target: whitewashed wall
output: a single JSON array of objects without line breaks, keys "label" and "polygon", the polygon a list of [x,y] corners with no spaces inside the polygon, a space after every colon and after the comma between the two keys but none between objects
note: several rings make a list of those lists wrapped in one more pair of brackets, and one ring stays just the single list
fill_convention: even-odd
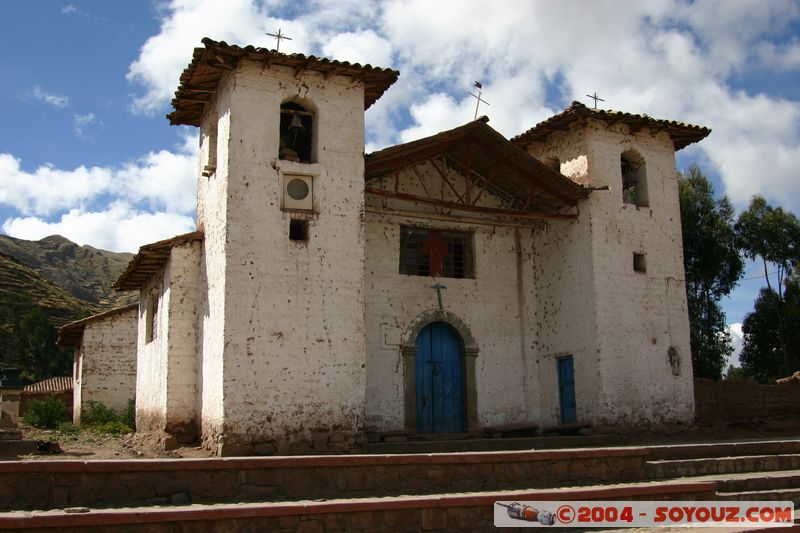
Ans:
[{"label": "whitewashed wall", "polygon": [[[673,146],[666,132],[654,135],[642,130],[633,135],[623,123],[610,128],[591,119],[583,128],[574,127],[570,132],[553,134],[546,144],[536,143],[528,148],[535,157],[560,157],[562,171],[577,182],[597,187],[610,185],[611,191],[595,191],[580,206],[581,215],[572,229],[547,230],[553,237],[542,244],[543,250],[554,246],[562,257],[550,256],[549,262],[561,260],[562,270],[538,269],[538,277],[553,290],[541,294],[543,315],[545,304],[565,309],[556,322],[571,330],[551,330],[542,338],[542,360],[560,355],[574,354],[578,418],[600,424],[619,425],[691,420],[693,416],[692,375],[676,173]],[[623,204],[620,154],[634,148],[646,161],[649,207]],[[554,378],[541,380],[545,389],[542,403],[558,406],[555,363],[549,365]],[[633,253],[646,253],[647,273],[633,271]],[[680,374],[675,376],[667,354],[672,345],[680,356]],[[562,342],[572,336],[573,343]]]},{"label": "whitewashed wall", "polygon": [[136,334],[138,313],[136,308],[93,320],[85,324],[81,345],[78,351],[77,371],[75,377],[73,420],[79,424],[81,411],[87,409],[90,402],[97,402],[121,412],[127,407],[128,401],[134,399],[136,384]]},{"label": "whitewashed wall", "polygon": [[[209,295],[203,319],[202,412],[204,445],[222,454],[250,452],[265,453],[290,449],[332,449],[349,447],[364,425],[365,362],[363,284],[364,259],[363,236],[363,85],[351,79],[306,72],[295,78],[293,68],[271,67],[245,61],[224,81],[217,98],[218,132],[218,164],[215,176],[200,178],[202,223],[206,234],[204,266]],[[306,106],[316,110],[317,162],[310,165],[278,160],[278,134],[281,102],[299,95]],[[315,215],[297,215],[281,210],[283,172],[314,175]],[[310,238],[306,243],[289,241],[288,230],[291,216],[308,218]],[[214,406],[222,394],[222,410]]]}]

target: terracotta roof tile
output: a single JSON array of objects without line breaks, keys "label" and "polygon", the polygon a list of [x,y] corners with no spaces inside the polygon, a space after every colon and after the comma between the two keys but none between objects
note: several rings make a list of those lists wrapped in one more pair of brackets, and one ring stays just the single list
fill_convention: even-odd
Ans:
[{"label": "terracotta roof tile", "polygon": [[36,383],[25,386],[23,390],[29,392],[57,392],[74,390],[73,377],[53,377]]},{"label": "terracotta roof tile", "polygon": [[199,126],[205,105],[213,97],[224,72],[233,70],[242,58],[262,62],[266,67],[274,65],[291,67],[298,71],[307,70],[319,72],[325,75],[342,75],[363,81],[365,86],[364,105],[367,110],[398,78],[399,72],[395,70],[364,65],[299,54],[285,54],[272,50],[250,46],[241,47],[206,38],[201,39],[204,47],[195,48],[191,62],[180,76],[180,84],[172,101],[174,111],[166,116],[173,125],[181,124]]},{"label": "terracotta roof tile", "polygon": [[176,236],[172,238],[141,246],[138,253],[132,259],[122,274],[112,286],[118,290],[139,290],[154,275],[162,269],[169,257],[173,247],[195,241],[202,241],[204,237],[203,231],[197,231]]},{"label": "terracotta roof tile", "polygon": [[619,122],[627,124],[633,129],[648,128],[665,131],[670,135],[676,151],[701,140],[710,134],[711,130],[706,127],[688,124],[680,122],[652,118],[648,116],[610,110],[603,110],[591,109],[579,102],[575,101],[561,113],[553,116],[539,123],[527,131],[511,139],[514,143],[524,146],[536,140],[541,140],[553,131],[566,130],[570,123],[584,121],[588,118],[604,121],[610,124]]}]

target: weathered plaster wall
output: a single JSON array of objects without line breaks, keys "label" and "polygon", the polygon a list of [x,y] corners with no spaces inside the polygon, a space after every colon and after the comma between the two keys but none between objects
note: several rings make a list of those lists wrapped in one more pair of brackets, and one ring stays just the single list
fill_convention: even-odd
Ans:
[{"label": "weathered plaster wall", "polygon": [[125,312],[94,320],[85,325],[80,349],[73,398],[75,399],[73,417],[75,423],[80,423],[80,411],[87,409],[90,401],[99,402],[110,408],[120,411],[125,409],[129,400],[134,399],[136,383],[136,348],[137,310],[133,308]]},{"label": "weathered plaster wall", "polygon": [[167,408],[166,431],[180,440],[191,443],[197,435],[196,418],[197,384],[198,314],[202,306],[203,296],[202,292],[201,265],[202,244],[199,240],[172,248],[169,263],[169,280],[170,304],[167,310],[167,345],[168,353],[167,376]]},{"label": "weathered plaster wall", "polygon": [[215,98],[209,106],[200,128],[204,132],[217,127],[216,157],[216,171],[209,176],[202,176],[203,168],[209,158],[207,151],[211,148],[208,142],[209,135],[203,134],[204,143],[200,149],[205,153],[200,159],[198,173],[198,204],[197,217],[198,229],[205,231],[200,268],[203,290],[203,299],[198,310],[198,344],[196,418],[200,423],[203,443],[216,450],[217,440],[223,428],[223,358],[225,342],[224,324],[226,303],[225,294],[226,266],[225,256],[227,235],[228,183],[228,158],[231,126],[230,97],[234,79],[229,76],[223,78]]},{"label": "weathered plaster wall", "polygon": [[[528,318],[534,315],[536,302],[533,283],[531,236],[534,229],[416,219],[369,212],[366,220],[367,420],[370,431],[403,430],[405,421],[404,368],[402,345],[414,345],[416,339],[410,337],[412,327],[419,316],[438,307],[436,291],[430,286],[439,282],[447,287],[443,291],[444,310],[455,315],[469,330],[478,348],[475,364],[478,427],[536,421],[538,406],[527,403],[526,390],[535,388],[536,376],[535,359],[531,350],[533,334]],[[434,278],[399,274],[400,224],[406,225],[474,232],[475,279]],[[455,193],[429,164],[406,170],[400,174],[399,191],[424,196],[428,194],[451,201],[457,201]],[[369,206],[408,209],[410,204],[372,197],[368,202]],[[450,170],[448,178],[460,195],[466,190],[463,177]],[[480,201],[483,206],[502,207],[501,199],[485,192]],[[371,181],[368,186],[394,188],[394,176],[381,182]],[[415,211],[432,212],[432,206],[411,206]]]},{"label": "weathered plaster wall", "polygon": [[[564,354],[575,352],[575,371],[578,418],[596,423],[627,424],[691,420],[693,412],[691,366],[675,161],[672,143],[666,133],[654,134],[642,130],[633,135],[623,123],[610,127],[590,120],[586,126],[552,136],[547,143],[536,143],[527,149],[537,158],[555,154],[561,161],[562,171],[583,168],[586,173],[569,176],[577,182],[597,187],[608,185],[612,190],[594,192],[579,206],[581,214],[569,236],[557,234],[548,246],[557,252],[549,261],[562,261],[562,272],[548,268],[538,269],[540,277],[555,277],[561,285],[561,294],[574,299],[579,291],[586,294],[582,308],[561,299],[561,295],[541,293],[543,315],[545,302],[572,310],[568,319],[560,317],[550,338],[575,339],[561,349]],[[645,159],[648,184],[649,207],[642,207],[623,203],[620,155],[628,149],[635,149]],[[633,253],[645,253],[647,270],[644,274],[633,270]],[[669,347],[674,347],[680,361],[674,366],[668,358]],[[545,344],[541,345],[545,358],[560,351]],[[557,386],[544,394],[558,405]],[[558,330],[576,322],[580,325],[574,331]]]},{"label": "weathered plaster wall", "polygon": [[[163,432],[166,426],[167,406],[167,385],[168,353],[167,346],[168,316],[166,312],[169,307],[170,293],[169,289],[170,275],[168,262],[161,276],[154,277],[140,292],[137,333],[136,413],[137,433]],[[158,304],[154,309],[158,317],[156,321],[152,340],[148,339],[148,303],[153,294],[158,294]]]},{"label": "weathered plaster wall", "polygon": [[[595,288],[597,300],[598,342],[602,350],[601,367],[603,394],[599,403],[605,418],[616,423],[658,422],[678,420],[690,421],[693,416],[692,370],[689,342],[689,329],[683,263],[677,176],[672,142],[666,133],[652,134],[644,130],[632,135],[622,123],[611,129],[590,122],[587,135],[593,185],[612,185],[612,191],[592,194],[593,232],[595,263]],[[619,155],[630,148],[635,150],[645,159],[649,207],[642,207],[623,203]],[[634,272],[633,267],[633,252],[646,255],[646,272]],[[679,375],[675,375],[667,353],[671,346],[676,348],[680,363]]]},{"label": "weathered plaster wall", "polygon": [[[224,305],[214,296],[210,313],[224,312],[223,381],[224,442],[216,435],[203,435],[207,447],[223,444],[222,454],[245,451],[270,452],[275,450],[348,447],[363,427],[365,378],[363,283],[363,85],[351,79],[306,72],[295,78],[293,69],[243,62],[229,79],[219,104],[219,146],[225,138],[228,154],[218,153],[217,179],[227,179],[227,191],[220,187],[214,192],[224,194],[227,234],[214,236],[215,250],[206,250],[206,265],[209,287],[224,285]],[[278,127],[281,102],[297,96],[308,107],[316,110],[316,164],[294,163],[278,160]],[[283,172],[313,175],[314,214],[282,211]],[[289,241],[288,226],[292,217],[309,220],[309,241]],[[220,265],[218,253],[225,250],[224,266]],[[210,217],[206,207],[205,228],[209,231]],[[205,343],[211,340],[204,330]]]}]

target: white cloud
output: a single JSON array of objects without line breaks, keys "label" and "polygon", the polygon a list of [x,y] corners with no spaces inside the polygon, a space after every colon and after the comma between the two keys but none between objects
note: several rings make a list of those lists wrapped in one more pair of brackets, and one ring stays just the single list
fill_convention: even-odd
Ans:
[{"label": "white cloud", "polygon": [[584,95],[597,91],[609,108],[706,125],[715,131],[695,149],[716,168],[736,205],[742,206],[752,194],[762,194],[795,210],[800,208],[800,180],[795,180],[795,169],[800,167],[800,105],[768,94],[744,94],[732,88],[737,78],[765,71],[792,72],[800,68],[800,46],[790,27],[800,19],[800,5],[793,1],[754,2],[747,0],[660,0],[651,2],[583,1],[539,2],[500,0],[489,6],[482,2],[461,0],[391,0],[376,2],[310,0],[290,21],[275,15],[286,3],[237,0],[223,4],[200,0],[173,0],[165,9],[160,32],[146,41],[127,76],[145,90],[133,103],[137,112],[151,112],[165,106],[172,96],[180,73],[203,35],[240,44],[274,47],[274,41],[263,33],[280,29],[294,39],[281,44],[286,52],[320,53],[342,59],[399,68],[402,77],[366,115],[367,150],[434,133],[469,121],[474,113],[474,101],[465,94],[474,79],[482,80],[490,124],[506,136],[516,135],[576,99],[589,103]]},{"label": "white cloud", "polygon": [[139,58],[130,65],[127,78],[144,86],[145,93],[135,98],[131,106],[134,112],[151,114],[160,109],[172,98],[181,73],[191,59],[193,49],[201,45],[201,37],[208,36],[216,40],[225,40],[233,44],[251,44],[261,46],[275,45],[265,33],[281,28],[294,39],[283,44],[287,51],[291,49],[289,44],[302,40],[292,23],[268,18],[260,8],[247,0],[229,0],[225,2],[185,0],[175,0],[165,8],[167,14],[162,22],[160,33],[148,39],[141,48]]},{"label": "white cloud", "polygon": [[390,65],[392,58],[392,47],[391,43],[371,30],[339,33],[333,37],[324,45],[322,50],[325,57],[345,61],[383,67]]},{"label": "white cloud", "polygon": [[61,13],[63,14],[67,14],[72,13],[77,11],[77,8],[72,4],[68,4],[63,7],[62,6]]},{"label": "white cloud", "polygon": [[136,252],[139,246],[193,230],[195,226],[194,219],[189,216],[166,212],[142,212],[123,202],[115,202],[102,211],[86,211],[79,209],[73,209],[61,216],[58,221],[50,222],[38,217],[21,217],[8,219],[3,224],[2,228],[4,232],[13,237],[30,240],[37,240],[50,235],[59,234],[81,245],[88,244],[105,250]]},{"label": "white cloud", "polygon": [[37,85],[32,92],[32,95],[38,100],[42,102],[58,108],[63,108],[69,106],[69,97],[48,93],[43,90]]},{"label": "white cloud", "polygon": [[197,136],[187,136],[175,153],[167,151],[152,152],[118,167],[87,167],[83,165],[71,170],[58,169],[51,165],[43,165],[30,172],[22,169],[20,160],[9,153],[0,153],[0,203],[14,208],[24,215],[52,215],[71,209],[85,211],[90,203],[105,198],[121,198],[137,203],[146,203],[151,209],[162,208],[184,214],[191,213],[195,205],[195,186],[197,151]]},{"label": "white cloud", "polygon": [[73,119],[73,127],[75,134],[79,137],[86,137],[86,130],[91,127],[103,127],[103,122],[96,117],[95,113],[91,112],[83,115],[79,114],[74,114]]}]

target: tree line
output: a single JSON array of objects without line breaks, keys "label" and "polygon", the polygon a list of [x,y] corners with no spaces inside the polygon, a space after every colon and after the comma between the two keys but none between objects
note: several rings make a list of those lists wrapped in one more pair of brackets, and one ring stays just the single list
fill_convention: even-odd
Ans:
[{"label": "tree line", "polygon": [[695,376],[718,380],[722,378],[724,363],[733,350],[720,300],[731,292],[743,276],[745,259],[756,261],[763,269],[766,286],[762,288],[752,311],[745,316],[742,326],[744,340],[740,358],[742,369],[739,374],[765,383],[800,370],[800,279],[797,268],[800,264],[800,222],[793,213],[771,205],[761,196],[754,196],[747,209],[737,216],[727,196],[717,197],[710,181],[697,165],[693,165],[684,173],[679,173],[679,188],[692,359]]}]

